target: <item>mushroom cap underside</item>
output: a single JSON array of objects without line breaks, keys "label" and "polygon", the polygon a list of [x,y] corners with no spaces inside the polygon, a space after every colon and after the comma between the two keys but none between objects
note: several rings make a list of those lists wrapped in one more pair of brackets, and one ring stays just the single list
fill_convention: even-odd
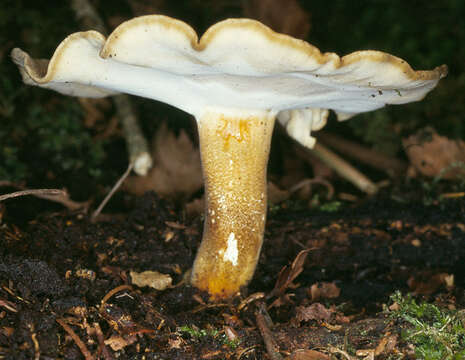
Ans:
[{"label": "mushroom cap underside", "polygon": [[248,19],[228,19],[211,26],[199,40],[194,30],[184,22],[161,15],[150,15],[132,19],[121,24],[107,38],[95,31],[80,32],[68,36],[58,47],[50,61],[35,60],[20,49],[13,49],[12,56],[20,68],[25,83],[52,89],[70,95],[88,97],[98,97],[124,92],[166,102],[198,117],[209,106],[246,109],[269,109],[277,111],[308,107],[334,110],[344,118],[362,112],[374,110],[389,104],[399,104],[421,100],[447,73],[447,67],[443,65],[430,71],[415,71],[402,59],[380,51],[358,51],[342,57],[332,53],[322,53],[309,43],[275,32],[259,22]]}]

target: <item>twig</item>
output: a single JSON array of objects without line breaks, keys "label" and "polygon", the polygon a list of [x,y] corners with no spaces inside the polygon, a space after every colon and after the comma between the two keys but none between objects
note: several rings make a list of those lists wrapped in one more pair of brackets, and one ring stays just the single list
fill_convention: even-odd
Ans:
[{"label": "twig", "polygon": [[7,199],[17,197],[29,195],[41,196],[60,195],[66,195],[66,192],[62,190],[58,189],[31,189],[27,190],[23,190],[7,194],[1,195],[0,196],[0,201],[3,201]]},{"label": "twig", "polygon": [[0,186],[5,186],[21,189],[21,191],[16,192],[0,196],[0,201],[10,198],[28,195],[32,195],[45,200],[56,202],[61,204],[71,211],[82,209],[86,210],[91,202],[89,201],[81,202],[77,202],[70,199],[69,194],[65,190],[57,189],[26,189],[23,185],[17,184],[7,181],[0,181]]},{"label": "twig", "polygon": [[[139,175],[146,175],[152,164],[152,159],[149,150],[148,144],[137,122],[137,118],[134,113],[131,103],[127,95],[122,94],[113,97],[113,99],[118,117],[122,124],[129,153],[129,162],[133,165],[135,173]],[[72,0],[71,5],[76,15],[76,17],[81,23],[83,28],[96,30],[103,34],[107,34],[107,30],[103,21],[96,10],[88,0]]]},{"label": "twig", "polygon": [[317,141],[313,149],[308,149],[310,153],[320,159],[325,164],[331,168],[343,178],[350,182],[362,191],[370,195],[374,194],[378,191],[378,187],[367,177],[346,161],[323,145]]},{"label": "twig", "polygon": [[10,311],[17,313],[18,311],[15,304],[7,300],[1,299],[0,300],[0,307],[3,307]]},{"label": "twig", "polygon": [[272,360],[282,360],[284,359],[279,352],[279,348],[268,325],[269,321],[269,316],[266,310],[265,304],[261,302],[257,304],[257,310],[255,314],[257,326],[261,334],[265,344],[266,349],[268,354]]},{"label": "twig", "polygon": [[95,360],[94,356],[93,356],[79,337],[72,329],[72,328],[65,323],[62,319],[55,319],[70,336],[74,341],[79,348],[81,352],[86,360]]},{"label": "twig", "polygon": [[305,179],[299,182],[290,188],[289,191],[291,194],[299,190],[303,187],[308,185],[319,184],[320,184],[326,187],[327,191],[327,199],[330,200],[334,195],[334,188],[329,182],[322,178],[317,177],[315,178],[309,179]]},{"label": "twig", "polygon": [[91,217],[91,222],[94,222],[99,215],[103,209],[104,207],[111,198],[115,192],[119,189],[124,181],[128,176],[133,168],[134,164],[130,163],[126,171],[125,172],[118,180],[96,210],[93,213]]},{"label": "twig", "polygon": [[33,324],[29,324],[29,326],[28,326],[31,333],[31,339],[33,343],[34,347],[34,360],[39,360],[40,358],[40,348],[39,343],[37,339],[37,334],[35,331],[34,326]]},{"label": "twig", "polygon": [[341,153],[347,156],[355,159],[374,168],[386,172],[389,176],[394,177],[404,174],[406,171],[408,166],[404,161],[388,156],[379,152],[343,138],[339,136],[325,132],[318,132],[318,140],[321,140],[325,144],[330,146]]},{"label": "twig", "polygon": [[245,307],[254,302],[265,297],[265,293],[261,292],[257,292],[249,296],[243,300],[241,302],[238,306],[237,309],[238,311],[242,311]]},{"label": "twig", "polygon": [[132,287],[129,285],[121,285],[111,290],[105,295],[101,301],[101,307],[106,304],[107,301],[114,295],[119,292],[123,290],[132,290]]},{"label": "twig", "polygon": [[99,323],[95,322],[93,326],[94,331],[97,337],[98,342],[104,359],[107,360],[113,360],[113,357],[109,351],[105,344],[105,340],[100,326]]}]

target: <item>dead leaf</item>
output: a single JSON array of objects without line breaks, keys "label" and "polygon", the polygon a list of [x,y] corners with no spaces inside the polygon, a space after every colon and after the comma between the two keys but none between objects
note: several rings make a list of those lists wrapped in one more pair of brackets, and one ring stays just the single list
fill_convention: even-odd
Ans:
[{"label": "dead leaf", "polygon": [[244,10],[245,16],[256,19],[271,27],[275,31],[287,34],[302,39],[306,38],[310,29],[310,16],[299,4],[297,0],[249,0],[244,2]]},{"label": "dead leaf", "polygon": [[319,321],[328,321],[330,318],[333,312],[331,309],[327,309],[325,306],[320,303],[315,303],[307,307],[301,306],[296,307],[296,318],[298,322],[314,320]]},{"label": "dead leaf", "polygon": [[141,195],[148,191],[155,191],[160,197],[188,197],[199,190],[203,184],[203,180],[200,161],[200,151],[195,147],[185,131],[181,130],[178,137],[164,125],[158,130],[153,143],[153,149],[152,154],[154,165],[146,176],[133,176],[128,178],[122,187],[129,192],[137,195]]},{"label": "dead leaf", "polygon": [[316,283],[311,286],[309,290],[309,294],[311,298],[312,302],[318,301],[320,299],[331,298],[335,298],[339,297],[340,293],[340,288],[337,287],[334,282],[328,283],[330,282],[323,282],[319,283]]},{"label": "dead leaf", "polygon": [[175,339],[168,339],[168,344],[170,349],[181,349],[183,344],[184,344],[182,338],[178,337]]},{"label": "dead leaf", "polygon": [[413,168],[424,176],[433,177],[439,176],[444,179],[456,179],[465,177],[465,142],[462,140],[451,140],[446,137],[438,135],[434,129],[428,127],[407,138],[403,139],[403,146]]},{"label": "dead leaf", "polygon": [[361,349],[356,351],[356,356],[359,357],[363,357],[363,360],[374,360],[375,352],[375,350],[373,349]]},{"label": "dead leaf", "polygon": [[287,288],[293,286],[292,282],[303,270],[303,266],[307,257],[308,253],[311,249],[307,249],[299,252],[299,253],[294,260],[291,266],[286,266],[281,270],[279,274],[274,288],[269,295],[269,297],[276,296],[282,296]]},{"label": "dead leaf", "polygon": [[285,359],[288,360],[329,360],[330,358],[328,355],[318,351],[312,350],[295,350],[290,356]]},{"label": "dead leaf", "polygon": [[389,333],[387,333],[381,340],[375,350],[375,356],[377,356],[384,353],[388,354],[389,353],[394,349],[397,344],[397,335],[393,335]]},{"label": "dead leaf", "polygon": [[7,327],[3,326],[5,327],[0,328],[0,334],[1,334],[6,337],[10,337],[14,334],[15,330],[15,329],[11,327]]},{"label": "dead leaf", "polygon": [[412,276],[408,279],[407,283],[409,287],[415,294],[424,295],[428,295],[432,294],[437,291],[441,288],[445,288],[450,291],[454,286],[454,275],[445,273],[432,274],[429,272],[425,272],[417,275],[416,277]]},{"label": "dead leaf", "polygon": [[104,341],[105,345],[107,345],[111,347],[113,351],[118,351],[123,349],[127,346],[133,344],[137,339],[136,335],[121,337],[123,336],[115,335],[111,336],[111,337]]},{"label": "dead leaf", "polygon": [[170,275],[160,273],[156,271],[146,271],[139,273],[130,270],[131,279],[133,284],[139,287],[143,287],[148,286],[161,291],[171,287],[172,285],[172,279]]}]

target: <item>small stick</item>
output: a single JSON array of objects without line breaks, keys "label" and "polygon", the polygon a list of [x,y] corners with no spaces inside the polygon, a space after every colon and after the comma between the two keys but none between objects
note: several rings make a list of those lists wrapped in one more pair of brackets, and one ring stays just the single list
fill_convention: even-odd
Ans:
[{"label": "small stick", "polygon": [[[86,211],[91,201],[80,202],[76,202],[70,199],[69,195],[66,191],[58,189],[41,189],[35,190],[27,189],[22,185],[18,184],[8,181],[0,181],[0,186],[11,187],[17,188],[23,190],[12,194],[8,194],[7,198],[12,197],[21,196],[23,195],[13,195],[15,194],[32,195],[42,199],[59,203],[66,207],[68,209],[72,211],[83,209]],[[44,190],[48,192],[44,193]],[[24,192],[30,192],[26,194]],[[49,192],[55,192],[52,194]],[[0,199],[1,201],[6,199]]]},{"label": "small stick", "polygon": [[123,290],[132,290],[132,287],[129,285],[121,285],[111,290],[105,295],[101,301],[101,306],[105,305],[108,300],[114,295],[119,292]]},{"label": "small stick", "polygon": [[34,360],[39,360],[40,358],[40,348],[39,343],[37,339],[37,335],[34,329],[34,325],[32,324],[31,324],[28,326],[31,333],[31,339],[33,343],[34,347]]},{"label": "small stick", "polygon": [[104,336],[100,326],[96,321],[93,325],[93,328],[98,340],[101,351],[104,359],[107,360],[113,360],[113,357],[106,346]]},{"label": "small stick", "polygon": [[94,222],[99,215],[103,209],[104,207],[114,194],[121,186],[124,181],[128,176],[133,168],[134,164],[130,163],[126,171],[125,172],[118,180],[96,210],[93,213],[91,217],[91,222]]},{"label": "small stick", "polygon": [[313,149],[309,149],[311,154],[319,158],[325,164],[331,168],[343,178],[350,182],[362,191],[370,195],[374,194],[378,191],[378,187],[367,177],[349,163],[317,141]]},{"label": "small stick", "polygon": [[1,299],[0,300],[0,306],[5,308],[10,311],[17,313],[18,311],[15,304],[7,300]]},{"label": "small stick", "polygon": [[320,184],[326,187],[328,193],[327,195],[327,199],[330,200],[334,195],[334,188],[329,182],[322,178],[318,178],[306,179],[305,179],[294,185],[288,190],[291,194],[297,191],[303,187],[308,185],[319,184]]},{"label": "small stick", "polygon": [[64,196],[68,194],[63,190],[57,189],[27,189],[29,190],[25,190],[17,191],[12,193],[1,195],[0,196],[0,201],[3,201],[7,199],[17,197],[29,195],[42,196],[59,195]]},{"label": "small stick", "polygon": [[274,339],[271,331],[268,326],[269,321],[269,316],[263,303],[258,303],[257,306],[258,309],[255,314],[256,318],[257,326],[261,334],[265,344],[266,349],[268,354],[272,360],[285,360],[279,352],[279,348]]},{"label": "small stick", "polygon": [[[136,174],[145,176],[152,165],[152,159],[149,150],[148,144],[140,128],[129,98],[127,95],[122,94],[113,97],[113,99],[118,117],[122,124],[129,155],[129,161],[133,166]],[[108,32],[102,19],[89,0],[71,0],[71,6],[75,13],[77,18],[81,23],[83,28],[96,30],[103,34]]]},{"label": "small stick", "polygon": [[72,328],[65,323],[62,319],[55,319],[70,336],[74,341],[79,348],[81,352],[86,360],[95,360],[94,356],[93,356],[79,337],[72,329]]}]

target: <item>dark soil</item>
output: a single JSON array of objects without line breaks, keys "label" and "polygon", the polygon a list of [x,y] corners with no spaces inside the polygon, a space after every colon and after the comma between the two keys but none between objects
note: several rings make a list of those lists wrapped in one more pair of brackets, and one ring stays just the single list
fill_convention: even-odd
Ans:
[{"label": "dark soil", "polygon": [[[25,220],[23,209],[40,202],[44,209],[46,201],[26,198],[7,201],[1,212],[0,241],[0,359],[7,359],[210,359],[265,359],[285,357],[300,349],[315,349],[339,358],[362,353],[361,349],[377,349],[378,358],[382,359],[397,354],[412,356],[413,351],[401,338],[402,323],[389,319],[382,306],[390,304],[389,296],[396,290],[416,293],[420,298],[458,309],[465,306],[465,201],[463,197],[445,200],[429,206],[419,202],[400,204],[382,194],[358,204],[346,205],[335,214],[314,210],[297,211],[282,208],[269,214],[264,246],[254,279],[242,297],[223,304],[210,304],[182,280],[192,263],[201,237],[202,218],[189,219],[172,204],[158,198],[152,193],[143,197],[122,199],[126,211],[93,224],[87,216],[63,211],[43,211]],[[139,288],[131,283],[129,271],[154,270],[172,276],[174,287],[161,291],[146,287]],[[301,273],[292,284],[272,293],[280,271],[291,264],[299,253],[310,248]],[[340,294],[311,293],[328,283],[333,283]],[[274,323],[259,324],[268,314]],[[454,275],[452,283],[443,281],[449,275]],[[301,359],[317,359],[309,353]]]}]

